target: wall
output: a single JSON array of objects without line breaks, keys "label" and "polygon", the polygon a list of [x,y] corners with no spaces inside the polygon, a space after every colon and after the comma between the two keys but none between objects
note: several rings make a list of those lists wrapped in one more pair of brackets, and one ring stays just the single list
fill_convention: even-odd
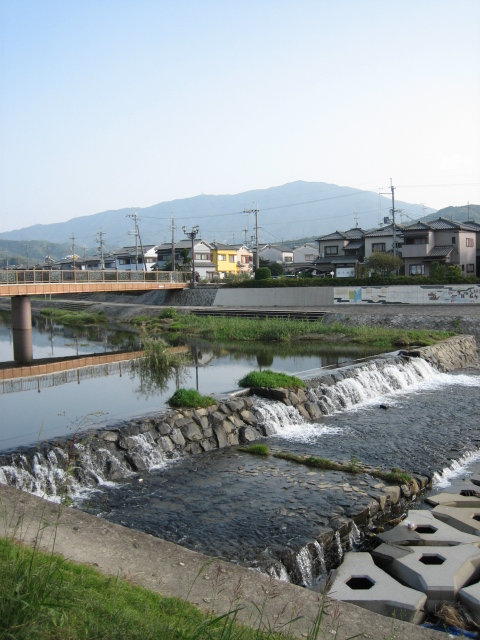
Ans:
[{"label": "wall", "polygon": [[333,305],[333,287],[302,287],[280,288],[243,289],[239,288],[231,289],[219,289],[213,303],[213,307],[308,307],[312,307],[328,305]]},{"label": "wall", "polygon": [[334,287],[334,304],[407,304],[419,305],[442,304],[480,304],[480,285],[428,285],[382,286]]}]

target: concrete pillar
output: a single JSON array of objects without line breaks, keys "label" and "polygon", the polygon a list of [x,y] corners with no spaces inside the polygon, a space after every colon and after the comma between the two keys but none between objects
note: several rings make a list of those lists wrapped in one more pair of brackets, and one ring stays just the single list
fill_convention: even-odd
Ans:
[{"label": "concrete pillar", "polygon": [[32,335],[31,306],[30,296],[12,296],[11,302],[13,337],[14,359],[17,363],[26,364],[32,362],[33,358]]}]

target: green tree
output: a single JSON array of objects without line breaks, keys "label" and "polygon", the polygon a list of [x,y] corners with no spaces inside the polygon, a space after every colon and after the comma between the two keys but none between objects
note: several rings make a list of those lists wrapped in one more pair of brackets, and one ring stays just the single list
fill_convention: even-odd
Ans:
[{"label": "green tree", "polygon": [[257,281],[262,280],[266,280],[271,278],[271,272],[269,268],[267,267],[259,267],[255,272],[255,280]]},{"label": "green tree", "polygon": [[433,279],[437,280],[441,280],[445,278],[446,274],[446,265],[442,263],[437,262],[433,262],[430,266],[430,277]]},{"label": "green tree", "polygon": [[454,265],[452,264],[447,266],[447,273],[448,277],[453,277],[458,278],[462,277],[462,273],[461,268],[459,265]]},{"label": "green tree", "polygon": [[378,251],[374,251],[366,262],[366,266],[375,274],[383,276],[388,276],[393,274],[401,268],[404,262],[397,256],[393,256],[393,254]]},{"label": "green tree", "polygon": [[189,249],[183,247],[180,251],[180,257],[182,261],[182,266],[186,271],[192,260],[191,258]]}]

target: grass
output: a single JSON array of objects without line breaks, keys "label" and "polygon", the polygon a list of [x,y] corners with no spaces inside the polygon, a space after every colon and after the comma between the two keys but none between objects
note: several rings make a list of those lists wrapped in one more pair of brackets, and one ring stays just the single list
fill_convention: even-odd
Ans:
[{"label": "grass", "polygon": [[145,331],[141,333],[140,344],[141,348],[144,352],[144,357],[140,359],[133,365],[139,374],[141,388],[144,393],[152,393],[158,390],[165,390],[170,380],[174,377],[181,381],[184,374],[185,357],[181,354],[173,352],[164,341],[159,337],[148,335]]},{"label": "grass", "polygon": [[103,324],[108,323],[108,318],[102,313],[91,313],[83,311],[71,311],[53,308],[41,309],[40,314],[58,324],[62,324],[66,326],[83,326]]},{"label": "grass", "polygon": [[413,478],[405,472],[395,467],[390,471],[386,471],[381,469],[371,469],[353,457],[349,463],[339,462],[324,458],[313,456],[306,456],[285,452],[279,451],[272,454],[274,457],[285,460],[302,464],[308,467],[339,471],[356,474],[367,473],[374,477],[382,479],[389,483],[398,485],[409,484],[413,483]]},{"label": "grass", "polygon": [[187,407],[190,408],[205,408],[217,404],[217,401],[213,397],[201,395],[196,389],[186,389],[180,388],[167,401],[170,407],[183,408]]},{"label": "grass", "polygon": [[413,330],[391,329],[383,327],[359,326],[345,326],[338,323],[324,324],[322,320],[310,322],[305,320],[270,318],[260,319],[213,317],[199,317],[191,315],[180,315],[173,320],[168,329],[171,332],[203,338],[213,341],[230,342],[290,342],[300,340],[310,340],[316,337],[328,341],[329,336],[332,341],[338,341],[339,337],[354,344],[391,348],[407,347],[412,345],[429,346],[454,334],[452,332],[428,330]]},{"label": "grass", "polygon": [[262,371],[252,371],[238,381],[239,386],[245,388],[266,388],[273,389],[277,388],[292,389],[304,388],[306,384],[304,381],[297,377],[281,373],[277,373],[267,369]]},{"label": "grass", "polygon": [[254,455],[262,456],[266,456],[270,455],[270,451],[268,446],[264,444],[254,444],[247,447],[238,447],[238,450],[247,453]]},{"label": "grass", "polygon": [[2,595],[0,599],[0,639],[7,640],[103,639],[108,640],[159,640],[263,640],[280,638],[280,634],[243,627],[236,622],[238,610],[233,609],[227,616],[216,616],[202,612],[192,605],[179,599],[164,597],[120,579],[107,577],[91,568],[69,562],[54,554],[47,554],[7,539],[0,539],[0,580]]}]

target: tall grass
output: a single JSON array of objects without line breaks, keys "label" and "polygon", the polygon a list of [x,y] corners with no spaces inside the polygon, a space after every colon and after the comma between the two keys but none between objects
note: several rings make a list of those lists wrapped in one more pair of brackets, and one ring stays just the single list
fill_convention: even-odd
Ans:
[{"label": "tall grass", "polygon": [[201,337],[214,341],[234,342],[239,341],[282,342],[318,337],[340,336],[355,344],[376,346],[388,348],[402,347],[413,345],[427,346],[452,335],[452,332],[427,330],[406,330],[364,326],[356,327],[340,325],[339,323],[325,324],[320,320],[312,322],[305,320],[270,318],[262,319],[213,317],[199,317],[191,315],[186,315],[175,319],[169,327],[169,331]]}]

